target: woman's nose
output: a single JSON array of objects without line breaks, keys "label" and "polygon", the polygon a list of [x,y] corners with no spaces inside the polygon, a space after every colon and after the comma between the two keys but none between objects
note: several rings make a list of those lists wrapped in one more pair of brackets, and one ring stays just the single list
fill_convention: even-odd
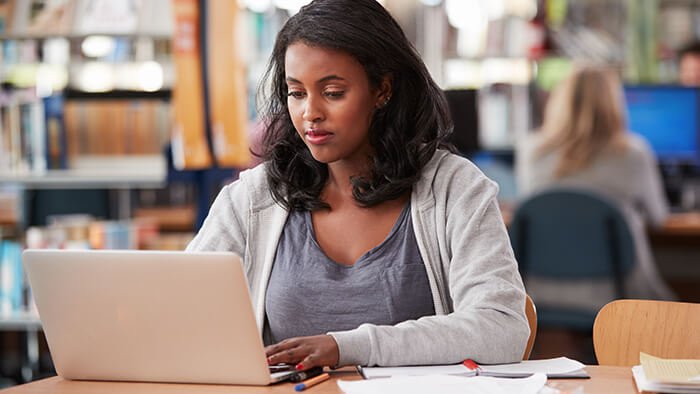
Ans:
[{"label": "woman's nose", "polygon": [[323,119],[323,112],[319,102],[317,101],[320,99],[311,96],[307,96],[307,100],[306,100],[304,108],[303,119],[308,122],[316,122]]}]

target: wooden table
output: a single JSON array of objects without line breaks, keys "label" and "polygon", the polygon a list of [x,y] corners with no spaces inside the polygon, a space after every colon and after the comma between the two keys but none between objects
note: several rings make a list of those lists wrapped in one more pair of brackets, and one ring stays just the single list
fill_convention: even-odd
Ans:
[{"label": "wooden table", "polygon": [[[109,394],[113,393],[142,394],[185,394],[196,393],[213,394],[248,393],[255,394],[294,393],[293,384],[289,383],[283,383],[267,387],[208,385],[102,382],[68,381],[58,377],[54,377],[7,389],[2,393],[13,394],[42,394],[46,393],[57,394],[69,393],[74,394]],[[589,366],[587,369],[592,379],[563,379],[549,380],[548,386],[558,389],[563,393],[584,393],[588,394],[603,393],[630,394],[637,393],[631,373],[631,369],[627,367]],[[356,380],[361,378],[352,368],[332,372],[332,379],[311,388],[307,392],[311,394],[342,394],[336,383],[337,379]]]},{"label": "wooden table", "polygon": [[687,212],[685,213],[674,213],[669,216],[661,229],[654,231],[669,235],[675,235],[698,236],[700,235],[700,212]]}]

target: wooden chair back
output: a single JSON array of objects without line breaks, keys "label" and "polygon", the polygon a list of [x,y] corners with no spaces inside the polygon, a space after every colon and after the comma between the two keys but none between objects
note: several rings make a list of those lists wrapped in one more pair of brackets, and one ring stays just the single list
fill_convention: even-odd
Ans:
[{"label": "wooden chair back", "polygon": [[625,366],[639,365],[639,351],[663,358],[700,359],[700,304],[663,301],[639,300],[616,300],[604,306],[599,312],[594,323],[593,338],[596,357],[600,365]]},{"label": "wooden chair back", "polygon": [[526,315],[530,329],[530,334],[527,343],[525,351],[523,356],[523,360],[528,360],[532,351],[537,331],[537,314],[535,306],[533,301],[529,295],[526,295],[526,299],[525,308]]}]

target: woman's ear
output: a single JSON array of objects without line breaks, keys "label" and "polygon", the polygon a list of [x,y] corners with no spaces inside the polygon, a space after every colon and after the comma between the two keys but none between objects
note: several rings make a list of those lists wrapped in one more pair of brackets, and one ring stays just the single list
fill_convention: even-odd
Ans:
[{"label": "woman's ear", "polygon": [[376,108],[382,108],[386,107],[389,103],[391,99],[393,92],[392,86],[393,84],[392,77],[390,74],[386,74],[381,80],[377,94]]}]

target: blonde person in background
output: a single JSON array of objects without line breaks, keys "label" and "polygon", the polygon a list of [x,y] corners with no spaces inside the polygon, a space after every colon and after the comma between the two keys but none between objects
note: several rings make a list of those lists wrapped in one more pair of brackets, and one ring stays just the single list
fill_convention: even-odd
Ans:
[{"label": "blonde person in background", "polygon": [[[593,66],[579,66],[555,90],[548,101],[541,130],[528,136],[518,144],[516,167],[519,196],[523,199],[546,188],[557,187],[583,188],[602,194],[618,204],[628,221],[635,241],[637,264],[625,280],[625,290],[629,298],[674,299],[674,294],[662,280],[655,266],[646,235],[646,226],[662,226],[669,211],[656,161],[648,144],[643,138],[627,131],[621,83],[615,73],[609,69]],[[537,303],[582,308],[596,311],[615,296],[612,280],[590,281],[565,281],[531,277],[526,282],[526,287]]]}]

